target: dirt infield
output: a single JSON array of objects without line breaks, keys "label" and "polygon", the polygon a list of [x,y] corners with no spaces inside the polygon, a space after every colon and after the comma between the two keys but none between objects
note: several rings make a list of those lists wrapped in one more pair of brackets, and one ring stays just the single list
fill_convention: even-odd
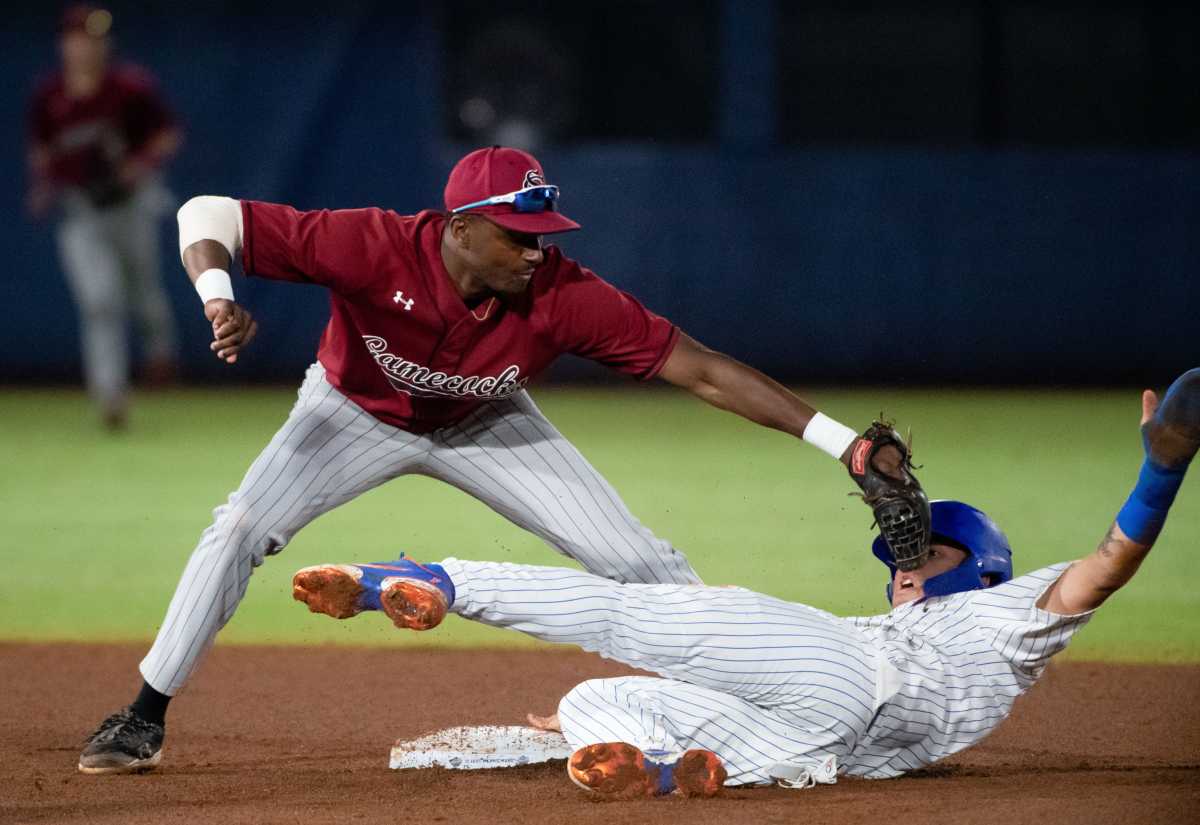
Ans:
[{"label": "dirt infield", "polygon": [[102,717],[132,697],[141,647],[0,645],[0,745],[5,775],[0,787],[0,822],[7,823],[331,823],[639,823],[871,823],[891,821],[974,823],[1200,823],[1200,667],[1064,664],[1053,667],[1036,689],[1019,701],[1012,717],[984,744],[919,774],[890,781],[848,781],[807,791],[736,789],[715,800],[595,801],[566,781],[562,762],[528,768],[470,773],[437,770],[395,772],[386,767],[392,741],[463,723],[521,723],[525,710],[548,711],[565,691],[581,679],[630,672],[587,654],[526,651],[444,652],[331,648],[217,648],[170,715],[163,767],[157,773],[126,777],[87,777],[74,769],[81,740]]}]

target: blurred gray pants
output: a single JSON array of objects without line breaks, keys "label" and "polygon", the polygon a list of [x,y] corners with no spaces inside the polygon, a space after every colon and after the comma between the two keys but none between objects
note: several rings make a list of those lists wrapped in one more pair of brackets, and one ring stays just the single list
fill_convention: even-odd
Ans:
[{"label": "blurred gray pants", "polygon": [[79,310],[83,367],[88,392],[103,411],[121,411],[129,388],[130,360],[127,327],[131,308],[145,338],[145,353],[149,360],[174,360],[176,349],[175,325],[161,278],[159,232],[158,223],[168,206],[168,195],[158,182],[142,185],[126,202],[103,209],[96,208],[79,193],[67,193],[64,199],[64,217],[58,229],[58,244],[63,270]]}]

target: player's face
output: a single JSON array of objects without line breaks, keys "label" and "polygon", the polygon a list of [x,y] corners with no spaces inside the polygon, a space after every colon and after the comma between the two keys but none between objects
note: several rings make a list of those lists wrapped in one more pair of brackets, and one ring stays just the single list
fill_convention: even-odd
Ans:
[{"label": "player's face", "polygon": [[482,217],[475,216],[469,221],[470,243],[465,253],[470,267],[482,286],[493,293],[514,295],[522,293],[530,283],[534,271],[544,260],[541,236],[508,230]]},{"label": "player's face", "polygon": [[82,31],[70,31],[62,35],[60,42],[60,51],[64,67],[69,71],[96,71],[106,64],[109,48],[107,38],[91,36]]},{"label": "player's face", "polygon": [[892,605],[895,607],[924,598],[923,585],[927,580],[952,570],[964,561],[968,554],[962,550],[948,545],[932,544],[928,560],[918,569],[911,571],[896,571],[893,578],[893,590]]}]

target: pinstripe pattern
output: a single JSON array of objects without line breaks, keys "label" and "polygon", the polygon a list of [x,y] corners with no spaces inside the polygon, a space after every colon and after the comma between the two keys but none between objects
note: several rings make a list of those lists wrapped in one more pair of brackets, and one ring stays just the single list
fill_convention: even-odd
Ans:
[{"label": "pinstripe pattern", "polygon": [[575,570],[448,559],[442,563],[457,588],[454,612],[476,621],[520,631],[547,641],[569,643],[665,677],[585,681],[566,696],[558,709],[565,734],[573,746],[606,741],[625,741],[652,749],[703,747],[719,753],[736,784],[768,781],[767,769],[778,762],[816,754],[845,756],[851,753],[875,712],[875,651],[865,634],[829,613],[742,589],[665,584],[623,584]]},{"label": "pinstripe pattern", "polygon": [[979,741],[1007,716],[1016,697],[1034,683],[1048,662],[1090,618],[1090,613],[1066,618],[1037,609],[1035,601],[1068,565],[1054,565],[985,591],[973,591],[904,606],[887,615],[843,619],[823,611],[736,588],[618,583],[574,570],[448,559],[442,563],[456,586],[455,613],[486,624],[514,629],[547,641],[570,643],[666,678],[631,677],[585,681],[563,697],[558,709],[563,731],[572,746],[623,740],[646,750],[678,751],[698,747],[717,752],[729,771],[729,784],[769,783],[771,767],[778,763],[809,764],[834,754],[847,774],[883,779],[927,765]]},{"label": "pinstripe pattern", "polygon": [[645,677],[588,680],[571,690],[558,705],[559,720],[572,748],[600,742],[625,741],[643,749],[678,753],[691,748],[704,748],[720,755],[728,773],[728,785],[761,784],[771,782],[768,771],[772,765],[796,760],[806,754],[841,752],[840,744],[827,742],[819,727],[800,729],[779,715],[730,694],[671,679]]},{"label": "pinstripe pattern", "polygon": [[[693,584],[701,581],[683,555],[640,523],[630,512],[613,489],[543,415],[526,393],[520,393],[507,400],[488,403],[480,412],[434,435],[440,448],[427,472],[486,502],[499,498],[492,508],[539,535],[560,552],[579,561],[589,572],[618,581]],[[523,511],[534,510],[532,525]]]},{"label": "pinstripe pattern", "polygon": [[442,479],[481,500],[514,523],[537,534],[558,551],[580,562],[588,570],[624,581],[700,581],[682,554],[637,522],[612,489],[542,415],[524,393],[477,410],[457,426],[426,435],[413,435],[377,420],[329,385],[319,363],[311,366],[287,421],[251,466],[237,490],[213,512],[213,523],[205,530],[184,571],[154,644],[140,666],[143,676],[154,689],[172,696],[183,688],[221,627],[229,621],[244,595],[253,569],[283,548],[302,527],[324,513],[389,480],[405,474],[422,474]]},{"label": "pinstripe pattern", "polygon": [[957,594],[901,607],[886,616],[850,619],[855,625],[873,636],[899,675],[898,690],[885,702],[852,759],[842,762],[848,774],[871,777],[891,777],[932,763],[980,741],[1008,715],[1017,696],[1033,685],[1052,656],[1065,648],[1073,634],[1089,621],[1091,613],[1063,617],[1036,608],[1036,601],[1070,564],[1062,563],[1038,570],[991,589]]}]

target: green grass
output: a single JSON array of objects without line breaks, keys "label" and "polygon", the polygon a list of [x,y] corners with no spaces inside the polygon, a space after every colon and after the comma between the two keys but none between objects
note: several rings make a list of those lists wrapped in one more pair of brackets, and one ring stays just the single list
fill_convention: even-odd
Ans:
[{"label": "green grass", "polygon": [[[207,519],[285,418],[294,395],[287,390],[221,389],[139,397],[130,433],[114,437],[97,430],[82,394],[50,391],[0,391],[0,508],[4,523],[0,554],[0,640],[150,640],[157,627],[185,561]],[[630,386],[611,390],[545,388],[535,393],[544,411],[614,484],[641,520],[684,550],[708,583],[734,583],[850,615],[883,612],[885,575],[868,550],[870,517],[841,468],[810,447],[706,407],[681,393]],[[1140,461],[1138,392],[960,391],[825,391],[806,392],[823,410],[857,428],[884,407],[915,431],[916,458],[926,466],[920,476],[933,497],[961,497],[989,510],[1014,542],[1018,573],[1093,550],[1128,491]],[[319,519],[255,573],[246,600],[219,639],[223,643],[418,645],[529,644],[521,637],[454,619],[432,634],[398,634],[378,615],[340,623],[310,614],[290,599],[290,575],[299,567],[318,562],[388,559],[402,549],[423,560],[452,556],[557,565],[571,563],[460,492],[422,477],[394,481]],[[1200,661],[1200,599],[1193,560],[1200,528],[1200,486],[1193,474],[1182,491],[1162,539],[1134,581],[1110,601],[1071,646],[1071,657],[1125,660]]]}]

